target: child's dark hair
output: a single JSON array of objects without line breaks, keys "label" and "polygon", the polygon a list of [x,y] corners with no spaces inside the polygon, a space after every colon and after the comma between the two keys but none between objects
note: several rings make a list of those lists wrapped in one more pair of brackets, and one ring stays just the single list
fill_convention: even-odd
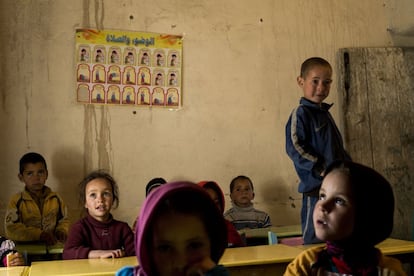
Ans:
[{"label": "child's dark hair", "polygon": [[355,215],[354,230],[352,236],[352,240],[361,244],[373,246],[389,237],[393,229],[394,207],[394,200],[393,191],[391,185],[383,176],[373,169],[364,165],[349,161],[335,161],[326,168],[326,175],[333,171],[339,171],[347,175],[352,190],[355,207]]},{"label": "child's dark hair", "polygon": [[152,179],[147,183],[146,188],[146,196],[148,196],[148,195],[153,188],[163,185],[163,184],[167,183],[165,179],[161,177],[157,177]]},{"label": "child's dark hair", "polygon": [[95,179],[103,179],[105,180],[111,185],[113,198],[113,207],[114,209],[118,207],[119,201],[119,195],[118,186],[115,180],[109,173],[104,170],[95,170],[97,171],[93,171],[86,176],[79,184],[79,202],[80,206],[84,206],[85,202],[86,195],[85,192],[87,184],[91,181]]},{"label": "child's dark hair", "polygon": [[220,207],[222,210],[220,211],[224,212],[224,206],[225,204],[224,199],[222,195],[223,194],[219,187],[217,183],[212,181],[208,181],[203,187],[205,189],[210,189],[214,191],[217,195],[219,201]]},{"label": "child's dark hair", "polygon": [[25,165],[30,163],[32,164],[39,163],[43,163],[44,166],[46,171],[47,171],[47,167],[46,162],[42,155],[38,154],[40,153],[33,152],[29,152],[22,156],[19,162],[19,170],[20,174],[22,174],[25,168]]},{"label": "child's dark hair", "polygon": [[231,183],[230,184],[230,192],[233,192],[234,187],[237,181],[240,180],[245,180],[249,181],[249,182],[251,186],[252,190],[254,190],[253,184],[250,178],[246,176],[242,175],[240,175],[232,179]]},{"label": "child's dark hair", "polygon": [[306,59],[301,66],[300,77],[305,78],[307,74],[313,67],[318,66],[325,66],[330,68],[332,72],[332,68],[329,62],[324,59],[320,57],[313,57]]}]

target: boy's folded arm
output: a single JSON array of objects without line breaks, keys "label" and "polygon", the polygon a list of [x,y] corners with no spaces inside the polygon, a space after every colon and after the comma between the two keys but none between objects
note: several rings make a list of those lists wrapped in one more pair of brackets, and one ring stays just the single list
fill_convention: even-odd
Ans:
[{"label": "boy's folded arm", "polygon": [[40,240],[40,235],[41,237],[42,230],[38,228],[30,226],[27,226],[20,222],[7,222],[6,220],[6,234],[9,239],[16,241],[33,241]]}]

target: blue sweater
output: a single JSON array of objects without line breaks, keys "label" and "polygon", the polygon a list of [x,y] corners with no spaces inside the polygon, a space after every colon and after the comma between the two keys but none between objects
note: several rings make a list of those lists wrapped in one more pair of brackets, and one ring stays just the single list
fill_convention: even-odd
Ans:
[{"label": "blue sweater", "polygon": [[324,103],[320,105],[312,102],[302,97],[300,100],[300,105],[293,110],[286,125],[286,152],[292,160],[300,180],[298,191],[301,193],[307,193],[319,188],[321,184],[322,180],[321,174],[332,161],[340,159],[350,160],[350,157],[344,148],[342,137],[329,111],[331,105]]}]

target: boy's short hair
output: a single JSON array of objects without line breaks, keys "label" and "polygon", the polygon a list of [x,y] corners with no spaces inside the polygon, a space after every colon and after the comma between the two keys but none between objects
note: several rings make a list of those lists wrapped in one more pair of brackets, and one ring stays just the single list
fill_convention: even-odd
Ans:
[{"label": "boy's short hair", "polygon": [[152,189],[160,186],[166,183],[166,180],[164,178],[158,177],[156,178],[154,178],[149,181],[146,186],[146,196],[148,196],[148,195]]},{"label": "boy's short hair", "polygon": [[383,176],[373,169],[364,165],[349,161],[335,161],[326,168],[326,175],[335,170],[345,173],[348,176],[355,204],[355,217],[354,228],[351,239],[358,243],[373,246],[389,237],[393,229],[394,207],[394,199],[392,186]]},{"label": "boy's short hair", "polygon": [[320,57],[313,57],[306,59],[301,66],[300,77],[305,78],[307,74],[313,67],[318,66],[325,66],[330,68],[332,72],[332,68],[329,62],[324,59]]},{"label": "boy's short hair", "polygon": [[249,182],[251,186],[252,190],[254,190],[253,184],[250,178],[246,176],[242,175],[240,175],[232,179],[231,183],[230,184],[230,192],[233,192],[234,187],[237,181],[240,180],[245,180],[249,181]]},{"label": "boy's short hair", "polygon": [[22,174],[23,174],[25,167],[25,165],[29,164],[42,163],[43,163],[44,166],[46,171],[47,171],[47,165],[45,160],[43,156],[38,153],[34,152],[31,152],[24,154],[21,158],[19,162],[19,173]]}]

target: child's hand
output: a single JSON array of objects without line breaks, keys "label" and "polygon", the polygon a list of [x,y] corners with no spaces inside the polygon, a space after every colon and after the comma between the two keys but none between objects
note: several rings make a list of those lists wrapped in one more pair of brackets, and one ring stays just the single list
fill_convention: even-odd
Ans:
[{"label": "child's hand", "polygon": [[46,245],[51,245],[56,244],[57,240],[53,233],[49,232],[43,231],[40,236],[40,240],[46,243]]},{"label": "child's hand", "polygon": [[20,253],[16,252],[17,253],[9,253],[7,256],[7,266],[21,266],[25,265],[24,259],[22,255]]},{"label": "child's hand", "polygon": [[111,252],[111,257],[114,258],[120,258],[125,256],[125,251],[121,249],[118,249]]},{"label": "child's hand", "polygon": [[194,263],[189,266],[186,272],[186,275],[189,276],[199,276],[203,275],[208,271],[215,267],[216,265],[208,256],[200,261]]},{"label": "child's hand", "polygon": [[114,250],[93,250],[89,251],[88,256],[88,258],[92,258],[90,259],[97,258],[120,258],[125,256],[125,252],[121,249],[118,249]]}]

